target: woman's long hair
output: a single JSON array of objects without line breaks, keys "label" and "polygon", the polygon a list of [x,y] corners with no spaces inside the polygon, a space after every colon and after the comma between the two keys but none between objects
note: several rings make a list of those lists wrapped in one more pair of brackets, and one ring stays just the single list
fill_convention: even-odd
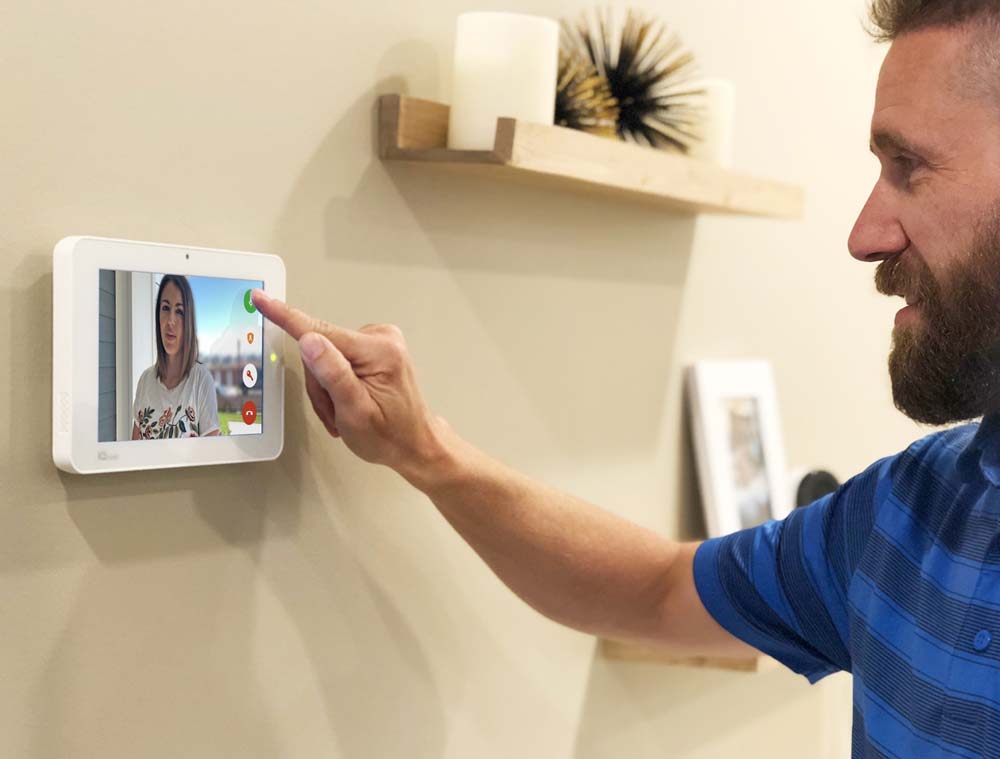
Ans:
[{"label": "woman's long hair", "polygon": [[179,356],[182,368],[181,381],[186,378],[197,360],[199,351],[196,327],[195,305],[191,287],[185,276],[166,274],[162,279],[159,286],[154,307],[155,330],[157,350],[156,373],[158,379],[162,380],[165,376],[167,364],[167,356],[163,343],[159,320],[162,294],[166,285],[172,283],[180,290],[184,308],[183,325],[183,341]]}]

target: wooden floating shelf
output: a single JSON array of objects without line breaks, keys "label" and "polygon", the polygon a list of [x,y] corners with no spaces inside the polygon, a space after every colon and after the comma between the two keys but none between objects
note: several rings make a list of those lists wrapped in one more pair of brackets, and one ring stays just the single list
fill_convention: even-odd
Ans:
[{"label": "wooden floating shelf", "polygon": [[382,160],[423,162],[525,176],[571,186],[595,188],[621,196],[650,200],[674,209],[689,212],[723,213],[798,219],[803,211],[804,193],[801,187],[739,173],[706,161],[555,126],[537,124],[506,118],[499,118],[492,150],[451,150],[446,147],[450,107],[439,103],[398,95],[381,95],[379,102],[379,153]]},{"label": "wooden floating shelf", "polygon": [[619,660],[657,663],[672,666],[707,668],[756,673],[780,668],[780,664],[773,658],[762,654],[749,658],[705,657],[680,657],[650,646],[605,639],[600,639],[601,653],[607,658]]}]

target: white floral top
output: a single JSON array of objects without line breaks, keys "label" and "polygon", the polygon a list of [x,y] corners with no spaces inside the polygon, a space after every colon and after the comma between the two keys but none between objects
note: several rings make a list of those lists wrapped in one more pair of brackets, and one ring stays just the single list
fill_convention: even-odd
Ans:
[{"label": "white floral top", "polygon": [[173,389],[167,389],[156,376],[156,366],[151,366],[142,373],[138,382],[132,411],[133,420],[138,427],[141,439],[198,437],[219,430],[217,398],[215,386],[210,372],[200,363],[195,363],[187,377]]}]

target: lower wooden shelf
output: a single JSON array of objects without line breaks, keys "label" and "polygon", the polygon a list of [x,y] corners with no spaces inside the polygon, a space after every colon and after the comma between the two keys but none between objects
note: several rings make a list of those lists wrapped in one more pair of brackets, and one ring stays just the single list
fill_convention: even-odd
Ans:
[{"label": "lower wooden shelf", "polygon": [[683,657],[655,647],[606,639],[601,639],[600,644],[601,652],[605,657],[618,660],[651,662],[671,666],[678,666],[719,669],[743,672],[762,672],[780,668],[780,663],[771,657],[761,654],[748,658],[710,657]]}]

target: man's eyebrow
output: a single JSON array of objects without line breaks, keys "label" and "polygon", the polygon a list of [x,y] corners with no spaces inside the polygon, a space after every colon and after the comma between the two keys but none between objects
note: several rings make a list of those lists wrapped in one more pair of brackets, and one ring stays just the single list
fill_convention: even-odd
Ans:
[{"label": "man's eyebrow", "polygon": [[896,131],[882,129],[873,132],[870,141],[870,150],[874,153],[876,147],[885,153],[895,150],[911,153],[918,156],[929,157],[933,156],[933,151],[926,147],[912,142]]}]

